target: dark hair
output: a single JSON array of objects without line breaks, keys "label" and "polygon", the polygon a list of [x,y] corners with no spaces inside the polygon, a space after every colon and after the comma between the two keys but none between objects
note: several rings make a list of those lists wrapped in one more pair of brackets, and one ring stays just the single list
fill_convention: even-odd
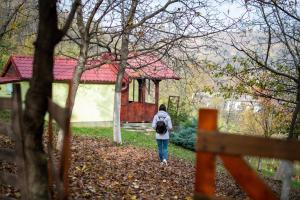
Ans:
[{"label": "dark hair", "polygon": [[163,104],[162,103],[159,107],[160,112],[161,110],[166,112],[166,106]]}]

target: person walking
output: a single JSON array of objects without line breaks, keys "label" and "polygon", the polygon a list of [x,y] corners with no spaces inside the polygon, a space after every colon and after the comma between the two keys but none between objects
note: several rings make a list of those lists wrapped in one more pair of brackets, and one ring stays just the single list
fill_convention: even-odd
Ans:
[{"label": "person walking", "polygon": [[171,119],[169,115],[166,111],[166,106],[163,104],[162,103],[159,107],[159,111],[157,113],[154,117],[152,123],[152,129],[153,127],[156,131],[156,139],[158,147],[159,158],[161,163],[161,165],[167,165],[168,155],[168,144],[170,135],[170,131],[173,129]]}]

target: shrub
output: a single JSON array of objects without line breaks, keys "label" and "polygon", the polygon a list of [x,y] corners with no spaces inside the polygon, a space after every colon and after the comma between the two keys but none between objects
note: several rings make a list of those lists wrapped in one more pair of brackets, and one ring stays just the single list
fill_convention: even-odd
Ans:
[{"label": "shrub", "polygon": [[196,132],[197,124],[197,120],[195,119],[191,119],[193,120],[189,120],[181,124],[177,130],[172,135],[171,133],[170,142],[175,144],[176,145],[181,146],[187,149],[189,149],[195,151]]},{"label": "shrub", "polygon": [[173,128],[174,128],[176,132],[179,127],[180,129],[180,125],[183,123],[187,122],[190,117],[191,110],[187,105],[187,103],[183,101],[183,102],[180,103],[179,108],[177,113],[177,107],[171,106],[169,104],[168,111],[168,112],[172,120]]}]

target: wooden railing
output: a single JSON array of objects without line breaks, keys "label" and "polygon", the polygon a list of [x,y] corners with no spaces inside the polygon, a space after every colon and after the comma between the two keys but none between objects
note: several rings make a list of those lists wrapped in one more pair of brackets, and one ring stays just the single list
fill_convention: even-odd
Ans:
[{"label": "wooden railing", "polygon": [[153,116],[155,115],[157,110],[157,106],[155,104],[147,103],[135,102],[131,102],[129,103],[121,106],[121,121],[124,122],[150,122],[153,120]]},{"label": "wooden railing", "polygon": [[251,199],[260,200],[274,200],[278,198],[259,176],[248,164],[241,156],[255,156],[275,158],[289,160],[300,160],[300,142],[296,140],[284,140],[250,136],[246,136],[222,133],[218,132],[217,127],[217,110],[211,109],[199,109],[198,133],[196,151],[196,167],[195,184],[194,199],[216,199],[215,194],[215,168],[216,156],[219,156],[223,162],[224,166]]}]

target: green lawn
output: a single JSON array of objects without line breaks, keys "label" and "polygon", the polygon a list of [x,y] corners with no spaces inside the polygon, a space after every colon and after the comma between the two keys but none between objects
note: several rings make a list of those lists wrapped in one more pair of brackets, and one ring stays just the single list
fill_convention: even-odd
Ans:
[{"label": "green lawn", "polygon": [[[154,133],[146,133],[130,131],[123,129],[122,130],[122,140],[124,145],[131,145],[143,148],[156,150],[157,147],[155,138]],[[72,130],[73,134],[79,135],[83,135],[97,137],[102,137],[107,138],[112,140],[113,139],[112,128],[83,128],[73,127]],[[173,144],[169,144],[169,154],[171,155],[190,162],[194,162],[195,160],[195,154],[194,152],[180,147]]]}]

